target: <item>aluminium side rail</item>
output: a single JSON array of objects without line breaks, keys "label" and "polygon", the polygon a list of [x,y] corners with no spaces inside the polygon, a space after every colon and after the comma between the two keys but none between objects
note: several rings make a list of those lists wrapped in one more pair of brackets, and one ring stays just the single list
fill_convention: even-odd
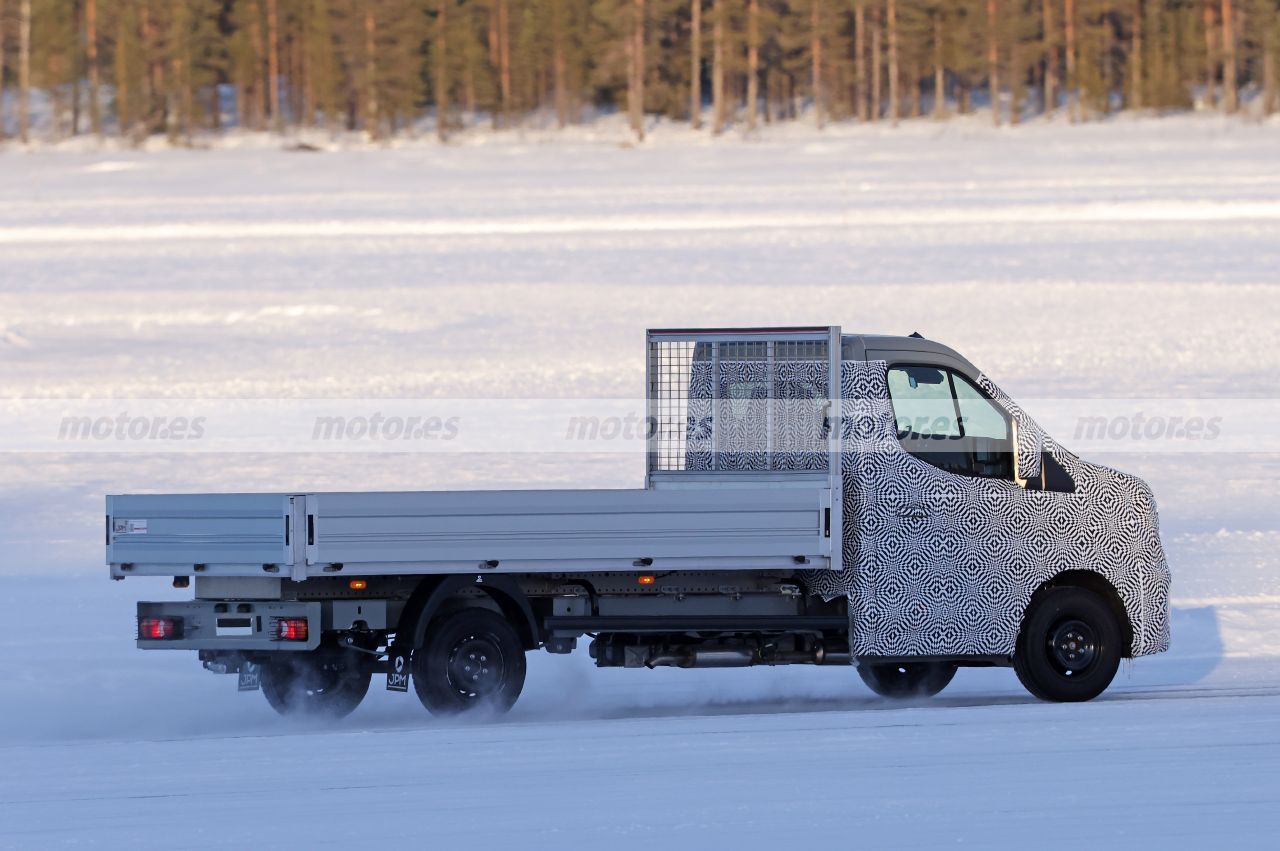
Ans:
[{"label": "aluminium side rail", "polygon": [[628,570],[643,567],[657,570],[829,568],[834,547],[831,491],[815,485],[791,488],[721,488],[713,486],[687,490],[555,490],[243,495],[129,495],[108,498],[108,560],[113,578],[133,575],[278,576],[299,580],[346,570],[364,575],[427,574],[488,570],[523,573]]}]

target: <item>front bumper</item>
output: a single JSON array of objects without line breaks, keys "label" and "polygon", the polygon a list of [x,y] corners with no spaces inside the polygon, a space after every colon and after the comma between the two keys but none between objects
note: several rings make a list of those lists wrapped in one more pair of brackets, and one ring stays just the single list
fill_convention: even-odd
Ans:
[{"label": "front bumper", "polygon": [[1169,567],[1163,559],[1145,568],[1140,615],[1133,638],[1132,657],[1151,655],[1167,651],[1170,645],[1171,633],[1169,596],[1171,580]]}]

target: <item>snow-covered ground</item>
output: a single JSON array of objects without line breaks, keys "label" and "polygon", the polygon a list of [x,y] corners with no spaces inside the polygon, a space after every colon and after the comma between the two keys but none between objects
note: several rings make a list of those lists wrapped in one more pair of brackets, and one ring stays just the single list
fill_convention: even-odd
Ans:
[{"label": "snow-covered ground", "polygon": [[[1079,400],[1083,415],[1097,399],[1280,400],[1280,130],[1190,118],[996,130],[918,122],[897,132],[788,133],[708,145],[671,138],[633,149],[586,140],[305,153],[264,150],[3,153],[0,165],[0,398],[148,399],[288,398],[399,399],[639,397],[645,326],[830,324],[853,330],[923,334],[958,347],[1016,398]],[[1083,707],[1033,703],[1006,670],[964,670],[940,699],[905,707],[871,697],[851,671],[795,668],[730,671],[595,671],[584,657],[533,657],[526,695],[507,719],[447,725],[426,717],[413,698],[377,692],[346,721],[300,729],[183,654],[140,653],[131,646],[133,600],[182,595],[158,581],[107,582],[101,548],[102,494],[120,491],[633,486],[641,481],[642,458],[624,453],[156,453],[132,444],[117,452],[13,452],[0,455],[0,648],[0,846],[281,843],[346,845],[399,837],[476,847],[770,847],[820,841],[878,845],[1270,844],[1280,824],[1280,485],[1280,451],[1264,440],[1249,452],[1224,437],[1187,451],[1153,439],[1110,449],[1105,460],[1153,482],[1175,580],[1172,652],[1126,666],[1105,698]]]}]

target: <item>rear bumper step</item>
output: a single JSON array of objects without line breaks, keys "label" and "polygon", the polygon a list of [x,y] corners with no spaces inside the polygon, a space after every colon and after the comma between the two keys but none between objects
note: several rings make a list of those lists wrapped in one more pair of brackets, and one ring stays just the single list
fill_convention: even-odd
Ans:
[{"label": "rear bumper step", "polygon": [[[136,606],[139,621],[145,618],[173,618],[181,620],[180,638],[159,640],[137,639],[139,649],[213,650],[240,651],[266,650],[281,651],[311,651],[319,645],[322,632],[322,606],[321,602],[229,601],[194,600],[189,601],[141,602]],[[305,618],[308,626],[306,641],[283,641],[275,638],[274,626],[283,618]]]}]

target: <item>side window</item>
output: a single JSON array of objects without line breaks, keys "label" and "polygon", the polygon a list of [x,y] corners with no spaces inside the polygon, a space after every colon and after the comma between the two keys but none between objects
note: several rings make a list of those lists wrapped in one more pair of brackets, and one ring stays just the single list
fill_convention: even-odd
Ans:
[{"label": "side window", "polygon": [[905,451],[948,472],[964,475],[972,474],[972,457],[964,449],[962,428],[947,371],[936,367],[910,365],[889,368],[888,383],[899,439]]},{"label": "side window", "polygon": [[948,369],[928,366],[903,365],[889,368],[888,383],[900,440],[904,450],[945,471],[961,475],[1013,479],[1013,450],[1008,415],[963,376]]},{"label": "side window", "polygon": [[992,401],[985,396],[963,376],[953,372],[952,377],[957,404],[965,436],[1007,441],[1010,437],[1010,426],[1006,414]]},{"label": "side window", "polygon": [[891,368],[888,372],[888,382],[900,440],[960,438],[961,434],[951,390],[944,370],[932,367],[903,366]]},{"label": "side window", "polygon": [[972,475],[985,477],[1013,479],[1013,455],[1014,449],[1011,438],[1011,428],[1008,414],[959,373],[951,372],[951,377],[968,451],[972,454]]}]

